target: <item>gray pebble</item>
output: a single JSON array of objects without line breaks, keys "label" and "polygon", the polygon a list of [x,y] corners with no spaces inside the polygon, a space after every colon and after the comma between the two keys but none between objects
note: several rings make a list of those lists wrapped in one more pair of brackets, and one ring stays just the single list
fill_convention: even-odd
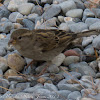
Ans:
[{"label": "gray pebble", "polygon": [[67,23],[61,23],[59,26],[59,30],[64,30],[68,32],[69,32],[70,29],[69,28]]},{"label": "gray pebble", "polygon": [[45,83],[44,86],[44,88],[49,90],[52,91],[58,91],[57,87],[54,85],[49,83]]},{"label": "gray pebble", "polygon": [[68,67],[72,68],[70,69],[74,71],[77,69],[78,71],[79,72],[83,75],[90,75],[91,72],[91,76],[95,77],[95,73],[93,69],[85,62],[79,62],[81,63],[72,64]]},{"label": "gray pebble", "polygon": [[100,30],[100,21],[96,22],[94,24],[90,25],[89,30]]},{"label": "gray pebble", "polygon": [[84,22],[80,22],[78,23],[77,23],[69,25],[69,27],[71,31],[76,33],[81,32],[84,30],[88,30],[88,28],[87,24],[83,23]]},{"label": "gray pebble", "polygon": [[81,98],[81,93],[78,91],[73,91],[75,92],[71,92],[68,96],[68,100],[70,99],[74,100],[72,99],[76,100],[80,100]]},{"label": "gray pebble", "polygon": [[76,5],[74,1],[70,0],[63,2],[58,5],[61,7],[61,8],[64,14],[66,14],[66,12],[72,9],[75,9],[76,7]]},{"label": "gray pebble", "polygon": [[25,27],[29,29],[29,30],[33,30],[35,25],[34,24],[31,20],[27,19],[23,19],[23,21],[22,21]]},{"label": "gray pebble", "polygon": [[66,16],[74,18],[82,18],[82,16],[83,10],[81,9],[71,9],[73,10],[69,10],[66,14]]},{"label": "gray pebble", "polygon": [[87,18],[85,21],[85,23],[89,26],[90,26],[95,23],[99,21],[100,21],[100,19],[98,18]]},{"label": "gray pebble", "polygon": [[46,20],[58,15],[61,11],[61,10],[60,6],[56,5],[52,5],[49,9],[42,14],[42,18],[44,18]]},{"label": "gray pebble", "polygon": [[9,20],[12,22],[16,22],[17,20],[17,18],[23,18],[23,15],[18,12],[14,12],[9,15]]}]

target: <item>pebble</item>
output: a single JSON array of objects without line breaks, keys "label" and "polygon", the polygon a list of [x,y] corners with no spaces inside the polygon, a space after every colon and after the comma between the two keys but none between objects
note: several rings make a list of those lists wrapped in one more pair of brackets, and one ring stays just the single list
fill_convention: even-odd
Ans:
[{"label": "pebble", "polygon": [[57,65],[53,64],[49,66],[47,70],[48,72],[53,73],[58,73],[59,71],[59,69]]},{"label": "pebble", "polygon": [[100,35],[95,38],[93,40],[92,44],[94,48],[99,49],[100,49]]},{"label": "pebble", "polygon": [[89,46],[85,47],[84,52],[86,55],[93,55],[94,53],[94,49],[92,45],[87,45]]},{"label": "pebble", "polygon": [[61,23],[64,22],[64,16],[58,16],[58,19]]},{"label": "pebble", "polygon": [[42,19],[43,17],[46,21],[47,20],[58,15],[61,11],[61,10],[60,6],[56,5],[52,5],[49,9],[42,14]]},{"label": "pebble", "polygon": [[98,18],[87,18],[85,21],[85,23],[89,26],[90,26],[95,23],[99,21],[100,21],[100,19]]},{"label": "pebble", "polygon": [[22,57],[15,53],[11,54],[9,54],[7,59],[8,65],[10,68],[18,72],[19,71],[20,71],[24,68],[25,62],[25,61]]},{"label": "pebble", "polygon": [[41,6],[37,5],[33,7],[31,11],[31,14],[35,13],[39,15],[39,16],[43,14],[43,8]]},{"label": "pebble", "polygon": [[80,100],[96,100],[94,99],[85,97]]},{"label": "pebble", "polygon": [[64,52],[64,55],[67,56],[79,56],[79,52],[78,54],[75,50],[68,50]]},{"label": "pebble", "polygon": [[90,44],[91,42],[92,44],[93,38],[92,36],[89,37],[83,37],[82,46],[84,46],[84,47]]},{"label": "pebble", "polygon": [[26,17],[33,22],[35,22],[35,21],[38,16],[38,14],[35,13],[31,14],[30,14]]},{"label": "pebble", "polygon": [[51,4],[52,2],[52,0],[41,0],[42,5],[43,4],[48,3],[46,4]]},{"label": "pebble", "polygon": [[10,11],[3,5],[4,6],[0,6],[0,19],[4,17],[8,18],[9,14],[10,16]]},{"label": "pebble", "polygon": [[17,11],[18,9],[18,5],[25,3],[27,3],[28,0],[10,0],[7,8],[9,9],[7,10],[13,11]]},{"label": "pebble", "polygon": [[59,94],[59,99],[63,100],[62,99],[62,98],[67,99],[68,95],[72,92],[68,90],[60,90],[56,92]]},{"label": "pebble", "polygon": [[17,20],[17,18],[23,18],[23,15],[18,12],[14,12],[9,15],[9,20],[12,22],[16,22]]},{"label": "pebble", "polygon": [[22,3],[24,4],[20,4],[18,7],[18,10],[21,14],[26,15],[30,14],[32,9],[34,6],[34,4],[32,3]]},{"label": "pebble", "polygon": [[73,91],[75,92],[71,92],[68,96],[68,100],[71,99],[77,99],[75,100],[81,99],[81,93],[78,91]]},{"label": "pebble", "polygon": [[70,84],[66,82],[66,79],[64,79],[58,83],[57,86],[59,90],[64,90],[75,91],[79,91],[83,88],[78,84]]},{"label": "pebble", "polygon": [[88,30],[88,28],[87,24],[86,24],[82,22],[77,22],[79,23],[71,24],[70,23],[69,27],[72,32],[78,33],[83,31],[84,30]]},{"label": "pebble", "polygon": [[7,61],[4,57],[0,57],[0,68],[4,73],[6,71],[8,67],[7,62]]},{"label": "pebble", "polygon": [[45,83],[44,86],[44,88],[49,90],[52,91],[58,91],[57,87],[55,85],[47,83]]},{"label": "pebble", "polygon": [[60,66],[63,62],[65,58],[65,55],[62,53],[59,54],[59,55],[55,57],[52,61],[52,64],[55,64],[56,66]]},{"label": "pebble", "polygon": [[0,22],[0,32],[1,32],[7,33],[14,28],[14,26],[12,22]]},{"label": "pebble", "polygon": [[89,30],[100,30],[100,21],[96,22],[94,24],[90,25]]},{"label": "pebble", "polygon": [[23,26],[19,23],[13,23],[14,25],[14,29],[23,28]]},{"label": "pebble", "polygon": [[67,66],[73,63],[79,62],[79,57],[77,56],[69,56],[65,58],[63,63],[66,67]]},{"label": "pebble", "polygon": [[31,20],[27,19],[23,19],[22,21],[24,25],[24,27],[28,28],[29,30],[33,30],[35,26],[33,22]]},{"label": "pebble", "polygon": [[69,68],[73,71],[77,71],[83,75],[90,75],[94,77],[95,77],[95,73],[93,69],[85,62],[79,62],[81,63],[76,63],[75,65],[75,63],[70,65]]},{"label": "pebble", "polygon": [[[2,94],[6,93],[9,86],[10,85],[8,80],[0,78],[0,87],[1,85],[0,92],[1,94],[4,93]],[[4,89],[5,88],[7,89]]]},{"label": "pebble", "polygon": [[92,62],[91,61],[89,65],[96,73],[98,70],[98,62],[97,61],[93,61]]},{"label": "pebble", "polygon": [[71,9],[73,10],[69,10],[66,14],[66,16],[74,18],[82,18],[83,10],[81,9]]},{"label": "pebble", "polygon": [[72,9],[76,9],[77,8],[75,2],[71,0],[70,0],[63,2],[58,5],[60,6],[62,11],[63,11],[64,14],[66,14],[66,12]]},{"label": "pebble", "polygon": [[5,78],[8,79],[9,76],[18,76],[17,72],[11,69],[7,70],[4,74]]},{"label": "pebble", "polygon": [[59,30],[64,30],[68,32],[69,32],[70,29],[69,28],[67,23],[61,23],[59,26]]}]

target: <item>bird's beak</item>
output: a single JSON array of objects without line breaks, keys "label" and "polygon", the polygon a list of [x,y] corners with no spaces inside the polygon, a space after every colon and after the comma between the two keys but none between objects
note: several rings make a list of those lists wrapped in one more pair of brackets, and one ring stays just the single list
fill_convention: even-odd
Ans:
[{"label": "bird's beak", "polygon": [[12,45],[16,44],[16,40],[12,39],[10,39],[8,43],[9,46]]}]

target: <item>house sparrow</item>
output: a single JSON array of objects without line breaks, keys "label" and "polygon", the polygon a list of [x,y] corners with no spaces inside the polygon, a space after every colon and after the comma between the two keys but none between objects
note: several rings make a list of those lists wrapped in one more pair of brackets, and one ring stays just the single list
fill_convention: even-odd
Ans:
[{"label": "house sparrow", "polygon": [[98,35],[100,33],[97,31],[88,31],[80,33],[72,33],[61,30],[51,29],[46,30],[44,29],[29,30],[27,29],[17,29],[12,32],[11,37],[8,44],[11,44],[17,49],[19,53],[25,57],[35,60],[51,62],[53,58],[57,56],[60,53],[66,48],[67,48],[74,39],[86,36],[94,35]]}]

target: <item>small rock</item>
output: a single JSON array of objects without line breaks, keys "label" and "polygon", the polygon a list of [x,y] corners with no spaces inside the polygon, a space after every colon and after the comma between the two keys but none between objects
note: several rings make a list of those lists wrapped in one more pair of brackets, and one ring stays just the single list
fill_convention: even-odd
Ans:
[{"label": "small rock", "polygon": [[47,20],[58,15],[61,11],[61,10],[60,6],[56,5],[52,5],[49,9],[42,14],[42,19],[43,17],[46,21]]},{"label": "small rock", "polygon": [[18,12],[14,12],[9,15],[9,20],[12,22],[16,22],[17,20],[17,18],[23,18],[23,15]]},{"label": "small rock", "polygon": [[68,90],[60,90],[56,92],[59,94],[59,99],[63,100],[62,99],[62,97],[66,99],[67,99],[68,95],[72,92]]},{"label": "small rock", "polygon": [[39,15],[39,16],[43,14],[43,9],[40,5],[36,5],[35,7],[34,5],[31,11],[31,14],[35,13]]},{"label": "small rock", "polygon": [[7,61],[4,57],[0,57],[0,68],[3,72],[6,71],[8,67],[7,62]]},{"label": "small rock", "polygon": [[[8,90],[9,84],[8,80],[4,79],[0,79],[0,86],[4,88],[2,88],[0,88],[0,93],[4,93],[8,91],[7,90],[6,91],[7,88]],[[5,88],[6,88],[5,90],[4,87]]]},{"label": "small rock", "polygon": [[68,32],[69,32],[69,28],[67,23],[61,23],[59,26],[59,30],[64,30]]},{"label": "small rock", "polygon": [[4,47],[0,46],[0,56],[5,56],[7,53]]},{"label": "small rock", "polygon": [[94,77],[95,77],[95,73],[93,69],[89,66],[88,65],[86,62],[79,62],[81,63],[76,63],[75,65],[75,63],[70,65],[69,67],[72,71],[76,71],[76,70],[83,75],[90,75]]},{"label": "small rock", "polygon": [[38,14],[34,13],[33,14],[29,14],[28,17],[28,19],[34,22],[35,22],[35,21],[38,16]]},{"label": "small rock", "polygon": [[78,33],[83,31],[84,30],[88,30],[88,28],[87,24],[86,24],[82,22],[77,22],[79,23],[71,24],[70,23],[69,27],[72,32]]},{"label": "small rock", "polygon": [[87,18],[85,21],[85,23],[89,26],[90,26],[95,23],[99,21],[100,21],[100,19],[98,18]]},{"label": "small rock", "polygon": [[84,53],[87,55],[93,55],[94,53],[94,49],[92,45],[88,45],[84,50]]},{"label": "small rock", "polygon": [[22,57],[15,53],[11,54],[8,55],[7,63],[8,61],[8,66],[12,69],[16,71],[20,71],[24,68],[25,62],[25,61]]},{"label": "small rock", "polygon": [[93,61],[92,62],[91,61],[89,65],[96,73],[98,70],[98,65],[97,61]]},{"label": "small rock", "polygon": [[86,46],[90,44],[91,42],[92,44],[93,38],[92,36],[88,37],[83,37],[82,46]]},{"label": "small rock", "polygon": [[89,9],[85,9],[83,13],[83,16],[82,21],[85,21],[87,17],[95,17],[95,14]]},{"label": "small rock", "polygon": [[64,22],[64,16],[58,16],[58,19],[61,23]]},{"label": "small rock", "polygon": [[73,63],[79,62],[79,57],[77,56],[69,56],[65,58],[63,64],[67,66]]},{"label": "small rock", "polygon": [[49,90],[52,91],[58,91],[57,87],[55,85],[47,83],[45,83],[44,86],[44,88]]},{"label": "small rock", "polygon": [[23,21],[22,21],[25,27],[29,29],[29,30],[33,30],[35,26],[33,22],[31,20],[27,19],[23,19]]},{"label": "small rock", "polygon": [[5,78],[8,79],[9,76],[18,76],[17,72],[11,69],[7,70],[4,74]]},{"label": "small rock", "polygon": [[70,84],[66,82],[68,80],[64,79],[62,80],[57,84],[58,88],[58,89],[63,90],[75,91],[79,91],[83,88],[79,85],[81,84]]},{"label": "small rock", "polygon": [[57,65],[53,64],[49,66],[47,70],[49,71],[47,72],[54,73],[58,73],[59,71],[59,69]]},{"label": "small rock", "polygon": [[16,89],[20,88],[21,91],[27,88],[30,88],[30,83],[28,82],[24,83],[17,83],[16,85]]},{"label": "small rock", "polygon": [[94,48],[99,49],[100,49],[100,35],[95,38],[93,40],[92,44]]},{"label": "small rock", "polygon": [[8,33],[8,32],[14,28],[14,27],[13,23],[9,22],[1,22],[0,25],[0,32]]},{"label": "small rock", "polygon": [[23,28],[23,26],[19,23],[13,23],[14,25],[14,29]]},{"label": "small rock", "polygon": [[44,84],[46,81],[47,80],[43,77],[41,77],[36,81],[42,84]]},{"label": "small rock", "polygon": [[71,99],[77,99],[75,100],[81,99],[81,93],[78,91],[73,91],[75,92],[71,92],[68,96],[68,100]]},{"label": "small rock", "polygon": [[65,58],[65,55],[62,53],[59,54],[59,55],[55,57],[52,61],[52,64],[55,64],[56,66],[60,66],[63,62]]},{"label": "small rock", "polygon": [[74,18],[82,18],[82,16],[83,10],[81,9],[71,9],[73,10],[69,10],[66,14],[66,16]]},{"label": "small rock", "polygon": [[0,6],[0,19],[4,17],[8,18],[9,14],[10,16],[10,11],[5,7],[7,6],[2,5],[4,6]]},{"label": "small rock", "polygon": [[18,9],[18,5],[25,3],[27,3],[28,0],[10,0],[10,1],[7,8],[9,9],[7,10],[13,11],[17,11]]},{"label": "small rock", "polygon": [[41,0],[42,5],[43,4],[48,3],[46,4],[51,4],[52,2],[52,0]]},{"label": "small rock", "polygon": [[83,1],[77,0],[73,0],[75,3],[78,9],[83,9],[84,10],[85,9],[85,5],[84,5]]},{"label": "small rock", "polygon": [[67,56],[79,56],[79,52],[78,54],[75,50],[68,50],[64,52],[64,55]]},{"label": "small rock", "polygon": [[0,78],[3,78],[4,74],[3,76],[3,72],[1,68],[0,71]]},{"label": "small rock", "polygon": [[18,7],[18,10],[21,14],[26,15],[30,14],[32,9],[34,6],[34,4],[32,3],[22,3],[24,4],[20,4]]},{"label": "small rock", "polygon": [[98,22],[93,23],[95,24],[90,25],[89,30],[100,30],[100,21]]},{"label": "small rock", "polygon": [[66,14],[66,12],[72,9],[75,9],[76,7],[76,5],[74,1],[70,0],[63,2],[58,5],[61,7],[61,8],[64,14]]},{"label": "small rock", "polygon": [[5,98],[7,99],[3,99],[6,100],[16,100],[13,98]]},{"label": "small rock", "polygon": [[9,76],[8,79],[8,81],[13,81],[22,82],[26,82],[28,80],[26,79],[21,76]]},{"label": "small rock", "polygon": [[95,99],[84,97],[85,98],[81,98],[81,100],[95,100]]}]

